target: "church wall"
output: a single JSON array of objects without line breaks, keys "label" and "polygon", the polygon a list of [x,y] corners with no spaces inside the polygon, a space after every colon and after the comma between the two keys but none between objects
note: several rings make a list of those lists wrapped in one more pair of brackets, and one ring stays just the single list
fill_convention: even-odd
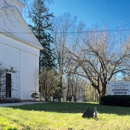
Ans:
[{"label": "church wall", "polygon": [[[35,59],[35,55],[31,54],[26,52],[20,51],[20,60],[21,58],[20,63],[20,79],[21,77],[20,82],[21,87],[20,89],[21,93],[20,97],[23,99],[30,99],[31,97],[31,93],[34,91],[36,91],[36,79],[35,81],[36,77],[36,72]],[[25,58],[26,56],[26,60]]]},{"label": "church wall", "polygon": [[22,17],[22,9],[24,5],[17,0],[10,0],[6,1],[4,0],[0,0],[0,63],[3,63],[3,67],[5,67],[8,71],[6,76],[10,78],[10,74],[11,75],[12,83],[12,90],[11,97],[13,98],[17,98],[23,100],[30,100],[31,98],[31,93],[37,91],[38,91],[39,81],[38,83],[39,63],[39,57],[40,49],[43,49],[41,45],[35,36],[30,29],[25,21]]},{"label": "church wall", "polygon": [[19,41],[9,37],[5,36],[2,33],[0,36],[0,53],[1,51],[0,58],[0,62],[3,63],[3,67],[4,67],[11,70],[12,66],[14,71],[15,69],[15,73],[9,72],[7,73],[11,73],[12,81],[12,98],[17,98],[23,100],[30,100],[31,98],[31,93],[37,91],[38,91],[38,86],[39,86],[38,82],[38,78],[39,58],[39,50],[31,46],[29,46]]},{"label": "church wall", "polygon": [[9,71],[12,67],[16,72],[15,73],[7,71],[7,73],[10,73],[11,74],[12,82],[12,98],[19,98],[19,61],[20,63],[19,54],[19,49],[13,48],[15,47],[8,46],[4,44],[1,44],[0,42],[0,63],[2,63],[4,68],[8,69]]}]

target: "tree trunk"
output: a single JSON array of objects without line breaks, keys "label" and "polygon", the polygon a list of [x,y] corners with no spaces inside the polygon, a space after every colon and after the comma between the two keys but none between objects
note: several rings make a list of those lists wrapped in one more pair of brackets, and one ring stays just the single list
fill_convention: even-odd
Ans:
[{"label": "tree trunk", "polygon": [[68,83],[67,92],[67,97],[68,99],[70,88],[69,81],[69,77],[68,79]]},{"label": "tree trunk", "polygon": [[99,87],[97,87],[97,91],[99,95],[101,95],[101,91],[100,91]]},{"label": "tree trunk", "polygon": [[63,96],[62,93],[63,89],[62,82],[62,77],[63,79],[62,75],[60,78],[60,82],[59,86],[60,86],[59,94],[59,98],[61,98]]},{"label": "tree trunk", "polygon": [[45,101],[48,101],[48,96],[45,96]]},{"label": "tree trunk", "polygon": [[106,92],[106,84],[103,84],[102,87],[102,96],[105,96]]},{"label": "tree trunk", "polygon": [[46,91],[45,94],[45,101],[48,101],[48,95]]}]

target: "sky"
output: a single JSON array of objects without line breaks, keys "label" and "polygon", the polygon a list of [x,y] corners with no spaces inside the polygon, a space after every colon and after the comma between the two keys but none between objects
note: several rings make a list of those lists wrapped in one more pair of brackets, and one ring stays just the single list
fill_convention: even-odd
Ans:
[{"label": "sky", "polygon": [[50,12],[53,12],[54,16],[62,15],[67,12],[68,12],[73,16],[77,16],[78,20],[84,22],[87,27],[91,27],[95,25],[99,25],[100,26],[105,23],[112,29],[122,28],[129,28],[130,26],[130,0],[53,0],[53,3],[52,3],[46,6],[48,7]]}]

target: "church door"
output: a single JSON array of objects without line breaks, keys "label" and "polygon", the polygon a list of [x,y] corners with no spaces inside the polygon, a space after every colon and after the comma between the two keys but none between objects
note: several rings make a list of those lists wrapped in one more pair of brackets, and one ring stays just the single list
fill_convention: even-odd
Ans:
[{"label": "church door", "polygon": [[6,97],[11,97],[11,74],[10,73],[6,73]]}]

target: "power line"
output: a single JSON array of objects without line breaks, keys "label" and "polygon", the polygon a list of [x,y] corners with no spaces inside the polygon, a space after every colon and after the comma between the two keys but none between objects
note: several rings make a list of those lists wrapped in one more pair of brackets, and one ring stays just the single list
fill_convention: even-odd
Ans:
[{"label": "power line", "polygon": [[130,27],[129,29],[118,29],[104,30],[91,30],[87,31],[75,32],[54,32],[57,33],[86,33],[99,32],[112,32],[125,31],[130,31]]},{"label": "power line", "polygon": [[108,24],[113,22],[117,21],[130,17],[130,15],[128,15],[123,17],[122,17],[118,19],[113,20],[109,22],[108,23]]},{"label": "power line", "polygon": [[[117,29],[103,30],[93,30],[85,31],[77,32],[75,31],[71,32],[73,31],[67,32],[60,32],[52,31],[52,33],[73,33],[71,34],[76,33],[86,33],[99,32],[112,32],[125,31],[130,31],[130,28],[126,29]],[[17,33],[22,34],[34,34],[31,32],[6,32],[0,31],[0,33],[9,33],[16,34],[14,33],[19,34]]]}]

